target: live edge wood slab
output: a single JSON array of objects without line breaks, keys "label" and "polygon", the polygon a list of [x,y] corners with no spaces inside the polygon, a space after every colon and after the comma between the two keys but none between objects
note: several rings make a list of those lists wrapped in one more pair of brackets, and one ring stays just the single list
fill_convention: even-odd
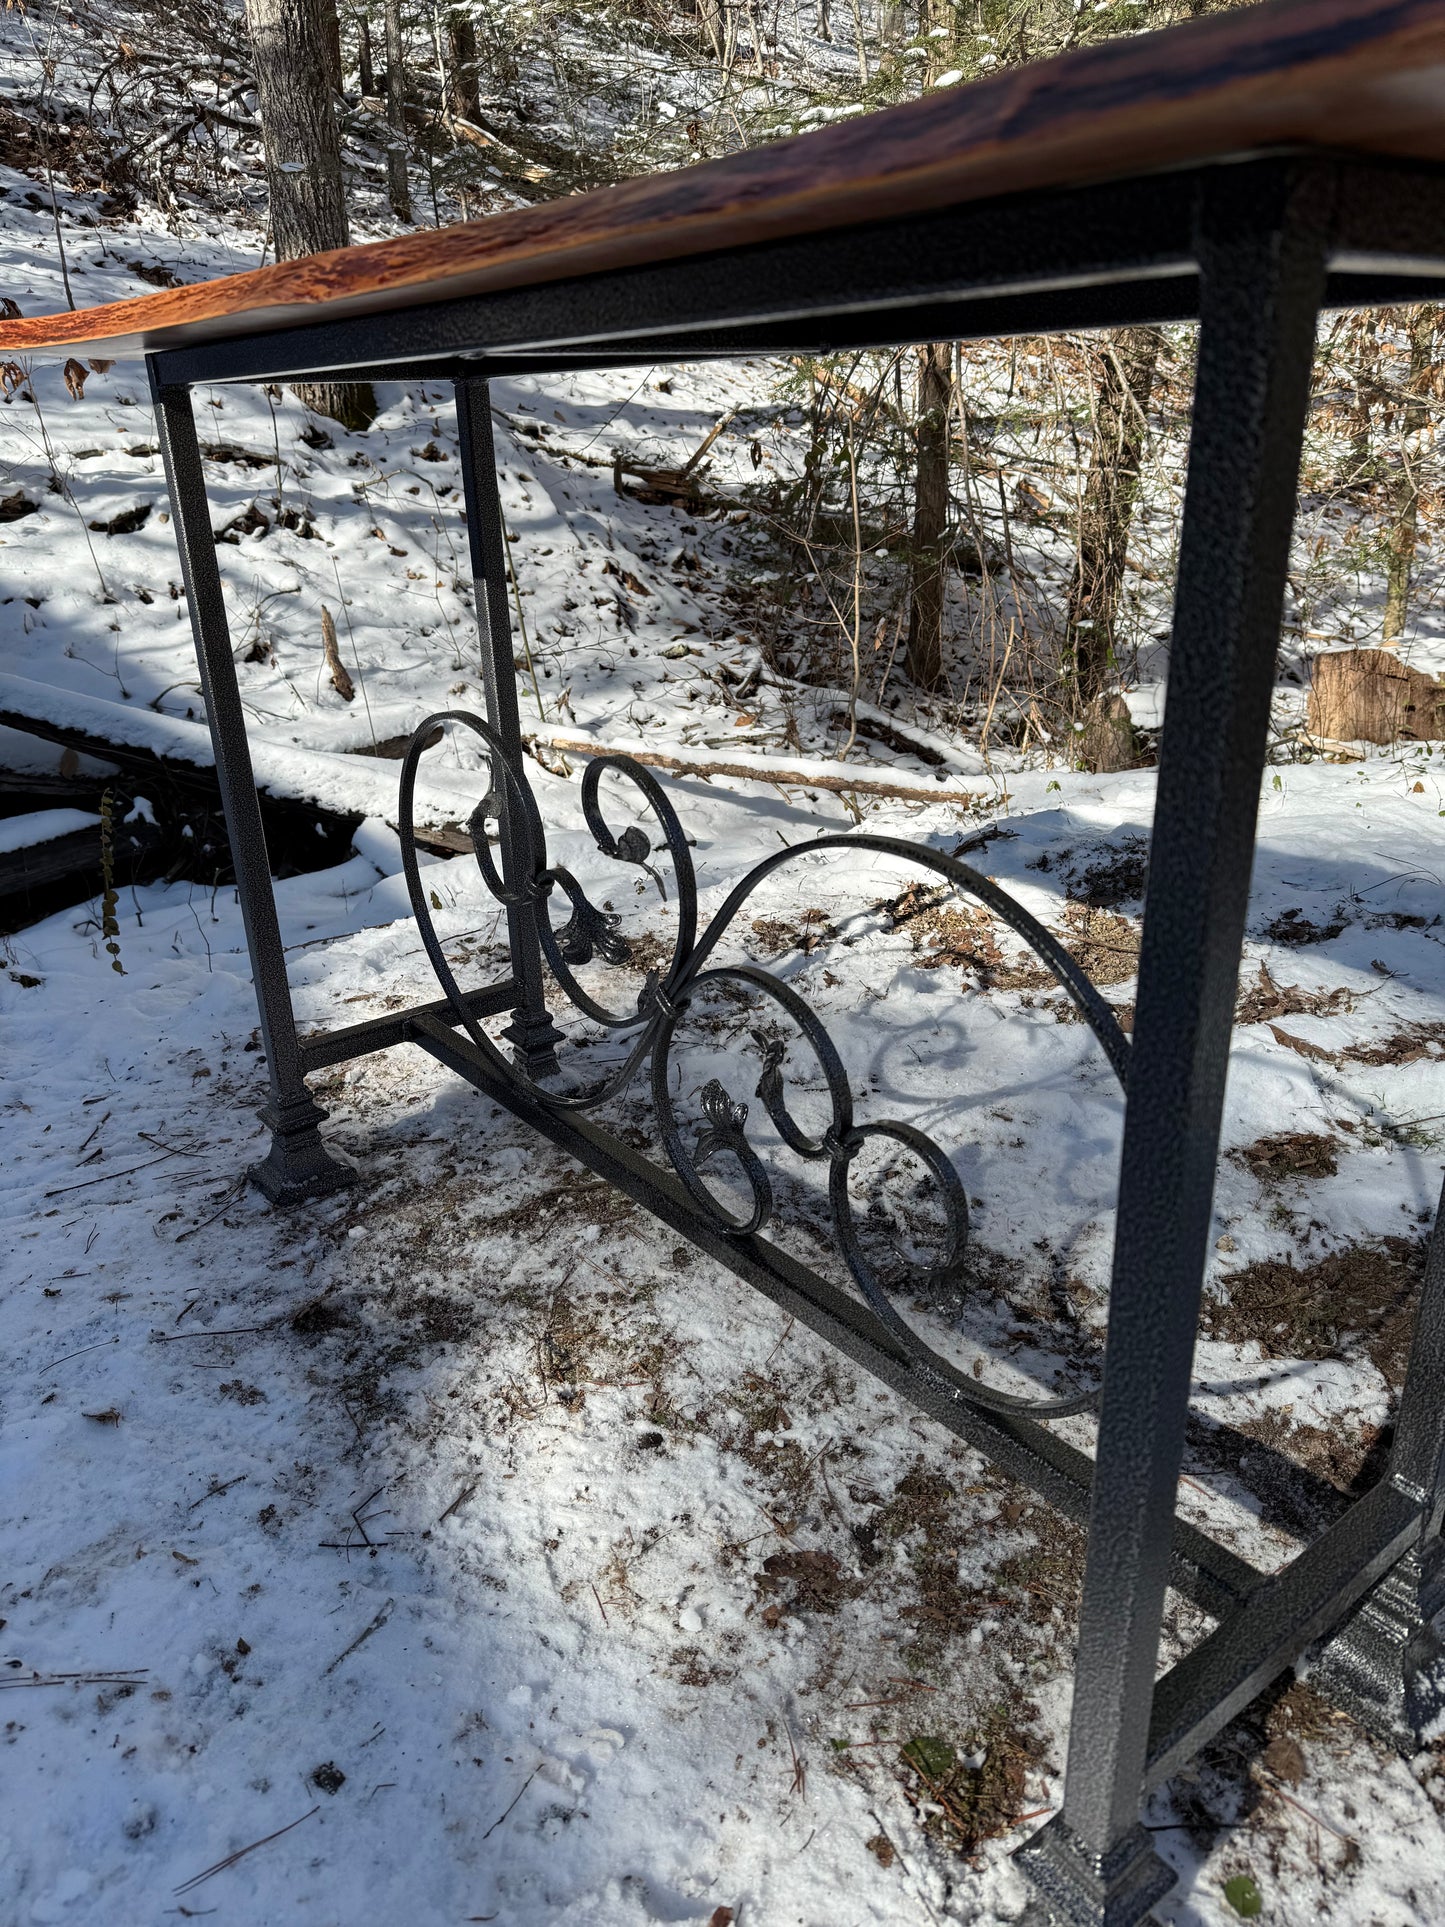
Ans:
[{"label": "live edge wood slab", "polygon": [[253,335],[317,319],[374,313],[825,231],[1022,191],[1075,186],[1269,148],[1298,145],[1445,162],[1445,0],[1275,0],[1157,33],[1122,38],[722,159],[442,230],[428,230],[78,312],[0,323],[2,354],[85,352],[113,357]]}]

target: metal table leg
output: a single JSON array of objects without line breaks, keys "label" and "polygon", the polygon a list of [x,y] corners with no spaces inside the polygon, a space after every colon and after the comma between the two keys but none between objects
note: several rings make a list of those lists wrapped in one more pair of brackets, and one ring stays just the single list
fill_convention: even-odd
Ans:
[{"label": "metal table leg", "polygon": [[1427,1508],[1421,1540],[1367,1597],[1325,1647],[1311,1674],[1312,1683],[1379,1737],[1411,1754],[1424,1745],[1427,1730],[1445,1713],[1445,1642],[1440,1634],[1445,1615],[1445,1191],[1442,1187],[1425,1273],[1406,1382],[1402,1392],[1387,1479]]},{"label": "metal table leg", "polygon": [[1324,295],[1328,206],[1317,177],[1284,165],[1262,177],[1251,168],[1221,175],[1200,206],[1201,327],[1195,408],[1126,1116],[1104,1381],[1063,1811],[1021,1850],[1020,1864],[1041,1892],[1044,1916],[1090,1927],[1127,1927],[1145,1917],[1174,1881],[1138,1821],[1202,1280],[1207,1255],[1220,1121],[1318,308]]},{"label": "metal table leg", "polygon": [[[471,377],[455,381],[458,434],[488,719],[510,749],[512,765],[521,773],[523,759],[506,572],[506,548],[497,480],[489,385],[485,378]],[[534,918],[547,914],[545,903],[517,902],[506,909],[512,975],[519,993],[510,1024],[503,1031],[518,1065],[534,1080],[557,1072],[556,1047],[564,1038],[545,1007],[542,959]],[[529,877],[532,860],[522,825],[511,819],[502,782],[496,781],[503,878],[509,891],[517,891]],[[478,822],[474,834],[485,833]]]},{"label": "metal table leg", "polygon": [[256,992],[271,1092],[259,1115],[273,1133],[269,1154],[249,1174],[272,1202],[285,1203],[326,1194],[355,1181],[356,1171],[325,1148],[318,1131],[327,1114],[311,1097],[305,1083],[261,817],[241,707],[190,396],[184,388],[161,386],[150,364],[151,386],[221,795]]}]

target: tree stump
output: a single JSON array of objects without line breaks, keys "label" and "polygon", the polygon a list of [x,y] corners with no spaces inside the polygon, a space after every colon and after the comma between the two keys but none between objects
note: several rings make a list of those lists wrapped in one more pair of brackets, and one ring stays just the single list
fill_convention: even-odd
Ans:
[{"label": "tree stump", "polygon": [[1307,723],[1313,736],[1338,741],[1364,741],[1385,746],[1400,740],[1425,740],[1445,735],[1445,690],[1434,678],[1401,662],[1393,653],[1378,649],[1351,649],[1322,655],[1314,659]]},{"label": "tree stump", "polygon": [[1121,694],[1097,695],[1086,710],[1083,730],[1075,737],[1078,766],[1094,773],[1110,773],[1134,768],[1138,762],[1135,735],[1127,703]]}]

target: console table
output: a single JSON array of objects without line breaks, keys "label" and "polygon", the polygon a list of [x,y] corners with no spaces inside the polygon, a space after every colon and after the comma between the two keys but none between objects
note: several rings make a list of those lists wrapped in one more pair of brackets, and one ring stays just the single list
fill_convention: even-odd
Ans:
[{"label": "console table", "polygon": [[[1159,33],[1122,39],[708,164],[544,205],[75,313],[0,323],[0,355],[144,355],[149,371],[261,1017],[272,1147],[253,1175],[278,1203],[316,1196],[353,1176],[327,1149],[306,1075],[366,1052],[414,1042],[815,1329],[1089,1530],[1063,1808],[1019,1852],[1041,1920],[1120,1927],[1143,1919],[1173,1882],[1139,1822],[1140,1802],[1308,1649],[1317,1685],[1374,1730],[1406,1744],[1445,1703],[1436,1617],[1445,1603],[1445,1239],[1436,1231],[1386,1475],[1282,1571],[1267,1576],[1175,1515],[1256,816],[1317,319],[1323,309],[1445,296],[1445,0],[1278,0]],[[584,992],[573,970],[618,940],[572,876],[548,863],[544,828],[523,770],[488,395],[497,375],[1195,319],[1200,327],[1194,414],[1133,1039],[1049,932],[965,862],[862,831],[804,848],[876,848],[980,899],[1033,947],[1074,999],[1128,1090],[1102,1393],[1072,1401],[1009,1397],[960,1374],[923,1342],[872,1267],[853,1220],[847,1172],[865,1143],[881,1136],[924,1167],[944,1204],[946,1250],[927,1276],[948,1275],[967,1238],[967,1201],[948,1157],[909,1124],[855,1121],[848,1079],[828,1036],[796,991],[756,966],[723,962],[717,945],[752,887],[793,853],[759,863],[699,939],[686,840],[662,785],[622,755],[589,764],[583,804],[604,856],[643,863],[655,839],[607,826],[598,792],[604,768],[636,786],[679,883],[678,943],[632,1009],[612,1010]],[[295,1027],[189,398],[195,385],[345,377],[453,383],[486,670],[486,713],[427,719],[402,768],[402,835],[413,905],[445,995],[438,1002],[302,1040]],[[837,1246],[856,1290],[831,1283],[764,1236],[774,1199],[739,1105],[718,1084],[702,1094],[708,1126],[689,1141],[668,1100],[667,1053],[692,996],[720,978],[773,1002],[824,1074],[832,1122],[812,1137],[789,1111],[784,1053],[766,1048],[756,1094],[791,1151],[825,1163]],[[481,738],[492,779],[474,822],[477,859],[508,920],[511,977],[480,992],[460,991],[432,927],[409,826],[415,771],[437,721]],[[669,1170],[586,1116],[604,1092],[558,1096],[545,972],[596,1022],[631,1038],[627,1075],[648,1064]],[[1156,1680],[1163,1598],[1171,1585],[1200,1605],[1215,1628]],[[753,1201],[746,1215],[721,1205],[704,1173],[731,1156]],[[1061,1440],[1051,1420],[1097,1409],[1094,1458]],[[546,904],[561,893],[573,914],[555,931]],[[505,1049],[481,1025],[506,1013]]]}]

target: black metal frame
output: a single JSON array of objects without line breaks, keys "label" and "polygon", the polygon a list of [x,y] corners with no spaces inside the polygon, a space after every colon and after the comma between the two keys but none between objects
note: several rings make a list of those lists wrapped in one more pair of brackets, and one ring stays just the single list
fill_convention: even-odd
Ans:
[{"label": "black metal frame", "polygon": [[[1173,1881],[1139,1823],[1139,1803],[1280,1673],[1313,1648],[1315,1680],[1375,1731],[1407,1746],[1445,1703],[1437,1618],[1445,1599],[1445,1235],[1434,1236],[1387,1474],[1285,1568],[1268,1577],[1175,1515],[1268,715],[1317,316],[1324,307],[1431,298],[1445,292],[1445,170],[1405,163],[1283,151],[1076,189],[1022,195],[849,230],[158,353],[149,366],[268,1055],[272,1149],[253,1175],[275,1201],[318,1195],[354,1175],[322,1144],[308,1073],[403,1041],[417,1044],[824,1336],[1089,1530],[1064,1807],[1019,1853],[1042,1919],[1123,1927],[1144,1918]],[[523,768],[486,382],[497,374],[1194,318],[1202,334],[1133,1044],[1049,935],[967,865],[882,838],[825,838],[807,848],[874,846],[911,859],[988,903],[1037,949],[1079,1005],[1129,1089],[1096,1458],[1051,1433],[1047,1421],[1090,1400],[1026,1402],[991,1393],[937,1358],[903,1320],[850,1230],[846,1169],[866,1136],[884,1132],[931,1170],[950,1221],[945,1273],[967,1237],[966,1203],[944,1155],[907,1125],[854,1127],[836,1053],[795,993],[750,966],[702,967],[746,892],[787,855],[762,863],[694,943],[685,842],[660,785],[626,757],[590,764],[583,799],[603,853],[635,865],[651,853],[640,830],[613,837],[596,804],[604,765],[636,784],[660,826],[682,894],[678,950],[628,1013],[588,1005],[570,965],[620,953],[609,921],[548,858]],[[425,725],[403,769],[403,833],[413,903],[446,998],[303,1042],[294,1024],[188,392],[199,384],[342,375],[447,379],[456,386],[468,523],[485,644],[488,721],[457,715],[485,741],[493,786],[473,821],[479,863],[508,920],[512,979],[463,997],[434,938],[407,825]],[[669,1114],[666,1054],[690,995],[724,975],[779,1003],[825,1070],[834,1123],[810,1140],[787,1112],[778,1049],[767,1050],[757,1093],[792,1150],[828,1162],[835,1230],[862,1299],[801,1264],[763,1235],[772,1197],[745,1134],[746,1108],[705,1092],[708,1126],[689,1150]],[[574,1002],[633,1038],[628,1075],[649,1056],[672,1173],[581,1115],[591,1102],[547,1090],[561,1037],[543,1000],[544,962]],[[1218,1624],[1186,1657],[1155,1679],[1166,1586],[1194,1599]],[[731,1155],[753,1191],[751,1218],[728,1217],[700,1175],[716,1155]],[[554,934],[545,902],[559,888],[572,900],[572,922]],[[479,1022],[510,1011],[508,1060]],[[487,821],[499,824],[500,871],[488,853]]]}]

